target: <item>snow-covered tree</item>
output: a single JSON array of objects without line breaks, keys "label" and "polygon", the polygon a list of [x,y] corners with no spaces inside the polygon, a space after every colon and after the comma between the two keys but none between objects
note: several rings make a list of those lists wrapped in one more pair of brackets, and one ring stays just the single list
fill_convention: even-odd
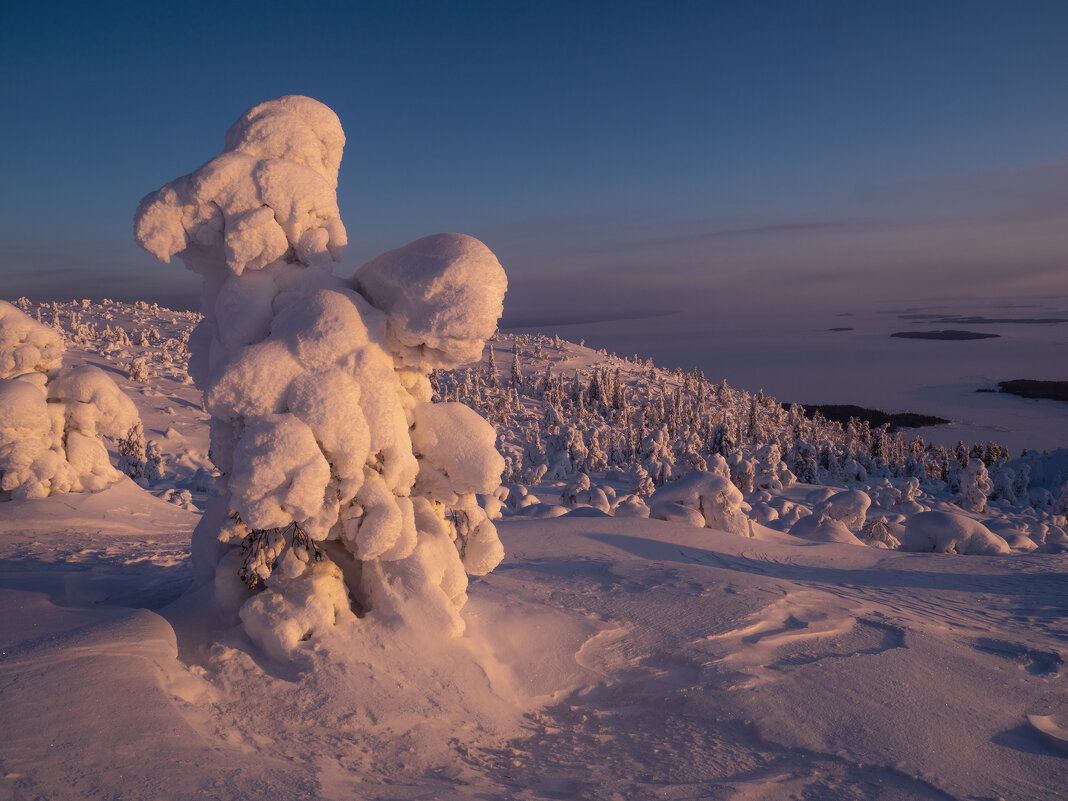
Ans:
[{"label": "snow-covered tree", "polygon": [[13,305],[0,300],[0,491],[11,492],[14,497],[36,498],[63,492],[99,490],[120,479],[122,474],[112,466],[102,438],[125,436],[131,427],[140,424],[135,406],[104,371],[92,366],[62,368],[62,357],[65,346],[60,332],[27,316]]},{"label": "snow-covered tree", "polygon": [[144,382],[148,380],[148,369],[145,357],[138,357],[133,359],[128,368],[128,376],[131,381]]},{"label": "snow-covered tree", "polygon": [[985,466],[979,458],[971,458],[959,474],[960,496],[956,503],[965,510],[982,513],[986,510],[988,496],[993,486]]},{"label": "snow-covered tree", "polygon": [[488,350],[487,383],[492,388],[496,388],[500,386],[499,375],[495,361],[492,345],[489,345]]},{"label": "snow-covered tree", "polygon": [[150,483],[154,483],[163,479],[164,459],[161,446],[155,441],[149,441],[145,447],[145,479]]},{"label": "snow-covered tree", "polygon": [[523,376],[519,358],[518,343],[513,348],[513,359],[511,369],[511,383],[513,387],[520,387],[523,383]]},{"label": "snow-covered tree", "polygon": [[135,425],[131,427],[124,438],[119,441],[118,446],[119,457],[118,469],[135,481],[145,479],[146,453],[146,448],[143,425],[139,420]]},{"label": "snow-covered tree", "polygon": [[[348,282],[330,274],[347,242],[335,195],[344,135],[335,113],[310,97],[288,96],[251,108],[227,132],[223,154],[143,199],[136,215],[135,235],[142,247],[166,262],[175,254],[205,279],[201,305],[204,317],[190,341],[190,369],[211,414],[211,455],[220,472],[217,495],[194,534],[194,555],[203,580],[215,575],[220,598],[231,598],[248,634],[270,654],[285,658],[305,639],[358,612],[383,625],[404,625],[460,634],[468,573],[482,575],[499,563],[504,551],[475,494],[495,491],[504,465],[493,428],[469,407],[456,403],[431,403],[430,371],[477,360],[501,313],[507,278],[495,257],[480,241],[454,233],[427,237],[371,260]],[[251,594],[238,586],[238,577],[265,592]]]}]

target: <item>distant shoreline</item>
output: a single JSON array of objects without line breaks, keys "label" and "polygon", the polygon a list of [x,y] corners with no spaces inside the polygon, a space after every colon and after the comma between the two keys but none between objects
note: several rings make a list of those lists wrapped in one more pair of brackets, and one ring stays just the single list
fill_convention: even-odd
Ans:
[{"label": "distant shoreline", "polygon": [[993,338],[1000,338],[999,334],[975,332],[963,330],[956,330],[949,329],[945,330],[896,332],[889,335],[892,337],[914,339],[957,341],[964,340],[973,340]]},{"label": "distant shoreline", "polygon": [[1029,399],[1044,399],[1068,402],[1068,381],[1049,381],[1017,379],[998,382],[999,390],[985,389],[980,389],[976,392],[986,392],[990,393],[997,392],[1014,395]]},{"label": "distant shoreline", "polygon": [[[852,417],[867,422],[873,427],[877,428],[888,423],[891,431],[908,428],[919,428],[950,424],[951,420],[931,415],[926,415],[910,412],[890,413],[854,405],[832,404],[815,404],[811,405],[801,404],[806,417],[811,419],[817,411],[826,419],[846,425]],[[782,406],[788,410],[795,404],[783,402]]]}]

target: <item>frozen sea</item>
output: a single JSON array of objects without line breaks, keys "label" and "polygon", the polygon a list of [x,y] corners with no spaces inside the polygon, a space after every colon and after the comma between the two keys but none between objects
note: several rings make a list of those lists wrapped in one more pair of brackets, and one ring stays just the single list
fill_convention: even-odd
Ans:
[{"label": "frozen sea", "polygon": [[[732,313],[678,312],[581,323],[557,324],[527,320],[532,326],[514,331],[540,331],[620,354],[652,358],[660,367],[700,368],[710,378],[752,391],[761,389],[779,400],[812,404],[851,404],[893,412],[909,411],[951,419],[953,424],[917,430],[929,442],[953,445],[959,440],[1001,443],[1015,454],[1024,448],[1051,449],[1068,446],[1068,403],[976,391],[997,388],[997,381],[1016,379],[1068,380],[1068,297],[985,300],[945,300],[823,311],[800,309],[787,313],[748,309]],[[897,331],[963,330],[999,335],[995,338],[950,341],[890,337]],[[1059,323],[989,321],[1064,319]]]}]

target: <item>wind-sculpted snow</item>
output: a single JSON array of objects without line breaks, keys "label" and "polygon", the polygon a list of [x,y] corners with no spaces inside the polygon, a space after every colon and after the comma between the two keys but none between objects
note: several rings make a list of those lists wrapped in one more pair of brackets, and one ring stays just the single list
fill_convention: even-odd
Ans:
[{"label": "wind-sculpted snow", "polygon": [[61,368],[64,340],[54,329],[35,321],[10,304],[0,301],[0,482],[0,491],[11,492],[14,497],[40,498],[56,493],[99,490],[122,477],[112,465],[101,437],[120,438],[140,423],[136,407],[107,374],[93,366]]},{"label": "wind-sculpted snow", "polygon": [[135,217],[135,238],[145,249],[165,261],[175,254],[203,278],[202,321],[190,341],[190,371],[211,414],[212,459],[220,471],[220,503],[212,504],[194,535],[194,555],[208,563],[199,574],[214,573],[220,606],[242,620],[248,633],[267,653],[280,658],[335,624],[354,625],[356,614],[383,625],[393,623],[457,635],[465,628],[459,612],[466,600],[467,573],[485,575],[504,557],[495,529],[475,494],[495,492],[503,467],[491,425],[465,406],[432,404],[428,370],[477,358],[500,317],[507,278],[496,258],[480,241],[454,233],[430,236],[376,258],[347,282],[330,274],[347,241],[334,194],[345,135],[335,114],[316,100],[290,96],[253,107],[227,132],[224,154],[143,199]]}]

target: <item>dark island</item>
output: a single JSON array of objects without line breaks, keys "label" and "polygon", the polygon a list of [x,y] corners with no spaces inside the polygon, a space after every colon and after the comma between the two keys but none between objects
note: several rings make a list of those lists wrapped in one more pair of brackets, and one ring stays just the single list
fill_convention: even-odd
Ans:
[{"label": "dark island", "polygon": [[974,332],[963,330],[936,330],[934,331],[916,331],[896,332],[889,335],[892,337],[914,339],[939,340],[971,340],[993,338],[999,338],[1000,334]]},{"label": "dark island", "polygon": [[997,382],[1000,392],[1031,399],[1047,399],[1068,402],[1068,381],[1049,381],[1017,379]]},{"label": "dark island", "polygon": [[[852,417],[865,422],[866,420],[874,429],[888,423],[891,431],[908,428],[916,428],[947,424],[952,421],[939,417],[908,412],[900,413],[888,413],[853,405],[823,404],[825,405],[802,405],[806,417],[812,419],[816,412],[826,419],[846,425]],[[782,403],[783,407],[789,410],[794,404]]]}]

